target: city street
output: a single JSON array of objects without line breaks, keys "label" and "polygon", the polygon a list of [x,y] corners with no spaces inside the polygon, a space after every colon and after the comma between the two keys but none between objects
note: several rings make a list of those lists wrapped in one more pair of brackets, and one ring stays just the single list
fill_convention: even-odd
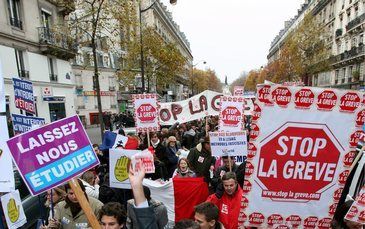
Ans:
[{"label": "city street", "polygon": [[92,126],[94,127],[90,127],[86,129],[85,129],[87,133],[92,144],[101,144],[102,138],[101,140],[100,131],[100,127],[98,126]]},{"label": "city street", "polygon": [[258,0],[252,1],[168,0],[0,0],[0,204],[0,229],[68,229],[83,228],[172,229],[305,228],[338,229],[365,229],[365,0]]}]

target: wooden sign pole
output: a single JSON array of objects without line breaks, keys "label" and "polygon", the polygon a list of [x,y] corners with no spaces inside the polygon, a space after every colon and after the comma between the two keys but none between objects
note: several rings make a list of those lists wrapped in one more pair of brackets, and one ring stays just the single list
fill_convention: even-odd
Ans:
[{"label": "wooden sign pole", "polygon": [[85,196],[85,195],[78,183],[77,179],[74,178],[69,181],[69,184],[71,188],[75,194],[77,199],[89,222],[89,223],[93,229],[101,229],[100,225],[92,209],[91,208],[89,203]]},{"label": "wooden sign pole", "polygon": [[150,137],[149,130],[147,130],[147,134],[148,148],[149,148],[151,144],[150,141]]},{"label": "wooden sign pole", "polygon": [[232,161],[230,156],[228,154],[229,166],[229,171],[232,172]]}]

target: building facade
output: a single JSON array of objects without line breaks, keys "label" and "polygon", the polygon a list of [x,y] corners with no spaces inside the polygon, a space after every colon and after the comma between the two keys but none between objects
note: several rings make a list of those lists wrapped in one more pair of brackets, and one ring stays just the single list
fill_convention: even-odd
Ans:
[{"label": "building facade", "polygon": [[[97,97],[94,84],[94,67],[95,65],[93,59],[92,51],[90,47],[84,47],[80,46],[76,57],[72,62],[72,70],[75,77],[76,96],[76,104],[75,104],[77,112],[81,119],[87,126],[99,124],[98,115],[98,106]],[[102,48],[98,44],[97,55],[97,63],[99,74],[99,80],[102,110],[109,113],[116,114],[120,112],[119,108],[121,104],[118,104],[119,86],[118,79],[116,75],[116,72],[119,67],[119,57],[116,53],[110,52]]]},{"label": "building facade", "polygon": [[323,26],[324,30],[329,32],[329,36],[326,42],[328,50],[331,55],[329,60],[331,67],[329,71],[317,73],[311,76],[310,86],[331,87],[354,89],[364,89],[365,65],[364,31],[365,31],[365,0],[312,0],[306,1],[299,11],[296,17],[290,21],[274,40],[269,51],[268,59],[269,63],[277,59],[281,48],[285,42],[286,37],[290,31],[294,29],[303,18],[305,14],[310,13],[315,16],[319,23]]},{"label": "building facade", "polygon": [[174,43],[184,57],[187,63],[185,67],[184,74],[176,76],[176,83],[168,85],[166,89],[166,94],[162,96],[164,101],[177,101],[187,99],[189,95],[190,85],[189,77],[192,72],[193,63],[193,59],[192,52],[190,48],[190,44],[186,37],[184,33],[180,31],[179,25],[174,22],[172,15],[162,3],[158,0],[142,0],[141,8],[146,9],[153,4],[150,10],[146,11],[142,15],[143,24],[156,29],[156,31],[165,41]]},{"label": "building facade", "polygon": [[[72,9],[56,1],[50,0],[0,0],[0,62],[2,66],[2,73],[4,77],[6,101],[7,115],[23,113],[15,107],[12,78],[21,78],[32,82],[35,98],[36,116],[44,118],[47,123],[75,114],[75,101],[74,97],[75,91],[74,77],[69,60],[74,57],[75,53],[72,45],[64,34],[59,33],[54,29],[55,25],[62,26],[64,23],[64,18]],[[43,96],[47,92],[50,97]]]}]

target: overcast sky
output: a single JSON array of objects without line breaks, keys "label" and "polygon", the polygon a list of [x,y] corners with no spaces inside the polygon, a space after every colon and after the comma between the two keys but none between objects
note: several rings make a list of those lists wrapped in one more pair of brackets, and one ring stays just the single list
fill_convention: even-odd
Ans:
[{"label": "overcast sky", "polygon": [[229,83],[238,77],[242,71],[247,71],[259,68],[267,63],[266,58],[271,42],[274,38],[284,26],[284,21],[294,17],[304,0],[178,0],[177,4],[173,6],[169,5],[169,0],[161,0],[172,13],[175,21],[180,25],[180,29],[185,33],[191,45],[192,53],[194,57],[194,64],[203,60],[207,61],[207,65],[199,64],[198,67],[202,69],[209,67],[215,70],[223,83],[225,75],[227,75]]}]

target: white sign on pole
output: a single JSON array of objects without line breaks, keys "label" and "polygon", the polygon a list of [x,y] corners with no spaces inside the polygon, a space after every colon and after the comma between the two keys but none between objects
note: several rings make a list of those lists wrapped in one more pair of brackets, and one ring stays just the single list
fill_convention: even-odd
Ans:
[{"label": "white sign on pole", "polygon": [[138,132],[157,131],[160,129],[160,125],[158,117],[158,112],[157,95],[153,94],[136,94],[138,95],[133,95],[133,100],[135,111],[135,123],[137,131]]},{"label": "white sign on pole", "polygon": [[244,86],[234,86],[234,91],[233,95],[236,96],[243,96],[244,94]]},{"label": "white sign on pole", "polygon": [[5,94],[4,79],[2,71],[2,66],[0,61],[0,112],[6,112],[6,105]]},{"label": "white sign on pole", "polygon": [[258,89],[254,115],[252,121],[246,167],[245,180],[243,188],[244,193],[241,204],[241,211],[239,217],[240,224],[247,227],[272,228],[329,228],[348,175],[355,149],[358,141],[363,132],[361,128],[364,123],[364,108],[362,104],[364,94],[356,91],[298,87],[288,87],[280,85],[260,85]]},{"label": "white sign on pole", "polygon": [[243,131],[244,129],[244,104],[245,102],[243,97],[235,96],[222,96],[220,101],[221,105],[220,107],[219,126],[219,130],[222,132],[234,132]]},{"label": "white sign on pole", "polygon": [[109,165],[110,183],[110,187],[127,189],[131,189],[128,173],[131,163],[134,168],[137,162],[138,163],[142,162],[145,168],[146,174],[150,173],[154,173],[155,171],[153,156],[148,150],[141,151],[139,150],[112,149],[109,149],[110,154],[109,155]]},{"label": "white sign on pole", "polygon": [[214,156],[246,156],[247,154],[247,138],[246,133],[247,132],[244,131],[240,132],[209,132],[210,142],[212,154]]},{"label": "white sign on pole", "polygon": [[8,228],[11,229],[15,229],[20,227],[26,223],[27,221],[24,212],[19,192],[20,191],[16,190],[8,193],[2,196],[1,197],[1,202],[4,213]]},{"label": "white sign on pole", "polygon": [[0,192],[10,192],[10,191],[15,189],[14,175],[13,170],[12,163],[11,154],[7,145],[6,142],[9,138],[7,124],[6,116],[0,116],[0,166],[1,170],[0,175]]}]

